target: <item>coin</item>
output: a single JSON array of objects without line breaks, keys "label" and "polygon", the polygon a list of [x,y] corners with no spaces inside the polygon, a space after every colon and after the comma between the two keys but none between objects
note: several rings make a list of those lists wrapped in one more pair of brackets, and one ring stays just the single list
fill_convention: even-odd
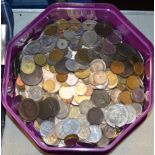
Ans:
[{"label": "coin", "polygon": [[34,122],[34,125],[33,125],[36,131],[37,129],[38,133],[40,129],[40,124],[36,119]]},{"label": "coin", "polygon": [[116,135],[116,129],[112,127],[111,127],[108,125],[106,126],[102,129],[104,136],[108,138],[109,139],[111,139],[115,137]]},{"label": "coin", "polygon": [[92,72],[101,71],[105,71],[106,70],[106,66],[105,62],[101,59],[94,59],[90,64],[90,69]]},{"label": "coin", "polygon": [[56,76],[57,81],[60,82],[65,82],[68,78],[68,74],[64,74],[60,73],[62,74],[58,73]]},{"label": "coin", "polygon": [[140,88],[135,88],[137,89],[133,89],[131,93],[131,96],[132,100],[138,103],[142,103],[144,100],[144,90]]},{"label": "coin", "polygon": [[45,120],[45,121],[42,122],[40,126],[40,132],[41,136],[46,137],[51,136],[53,131],[54,125],[54,123],[50,121]]},{"label": "coin", "polygon": [[66,87],[62,86],[59,91],[59,96],[63,99],[69,99],[73,97],[73,94],[69,92],[71,91],[70,87]]},{"label": "coin", "polygon": [[25,87],[25,85],[20,76],[18,75],[17,79],[16,80],[16,86],[20,89],[24,89]]},{"label": "coin", "polygon": [[120,101],[119,98],[119,96],[121,92],[121,90],[120,90],[116,88],[112,90],[110,94],[111,100],[115,103]]},{"label": "coin", "polygon": [[127,123],[128,119],[128,111],[126,107],[124,105],[117,103],[118,104],[111,105],[105,109],[104,113],[104,117],[108,125],[110,125],[110,126],[115,128],[116,127],[121,127],[125,125]]},{"label": "coin", "polygon": [[66,145],[67,146],[72,147],[76,146],[77,143],[79,139],[77,135],[75,134],[69,134],[71,135],[67,135],[64,140],[64,142]]},{"label": "coin", "polygon": [[51,135],[47,137],[46,135],[46,137],[42,137],[42,138],[45,143],[45,144],[53,146],[57,146],[59,144],[60,140],[56,137],[54,135]]},{"label": "coin", "polygon": [[69,22],[67,20],[63,19],[59,19],[56,23],[59,29],[64,29],[65,30],[69,28]]},{"label": "coin", "polygon": [[134,71],[137,75],[141,75],[144,71],[144,64],[141,62],[136,62],[134,65]]},{"label": "coin", "polygon": [[57,31],[57,25],[55,24],[50,24],[46,26],[43,32],[45,35],[50,35],[48,36],[56,35]]},{"label": "coin", "polygon": [[90,73],[91,73],[90,70],[91,69],[86,69],[84,70],[79,70],[75,72],[75,74],[78,78],[83,79],[84,79],[88,77],[89,77]]},{"label": "coin", "polygon": [[86,93],[87,89],[86,85],[83,83],[79,81],[75,86],[74,88],[74,92],[78,95],[84,95]]},{"label": "coin", "polygon": [[96,125],[90,125],[89,127],[91,132],[90,135],[86,140],[91,143],[96,143],[100,140],[102,136],[102,132],[100,128]]},{"label": "coin", "polygon": [[98,141],[97,146],[100,147],[105,147],[109,144],[110,140],[104,136],[102,136],[102,138]]},{"label": "coin", "polygon": [[[113,57],[110,55],[105,55],[104,53],[100,53],[101,60],[102,59],[105,63],[107,68],[110,68],[112,62],[114,57]],[[99,50],[100,50],[100,49],[99,48]]]},{"label": "coin", "polygon": [[70,9],[66,11],[68,12],[67,13],[68,17],[70,17],[72,19],[78,19],[81,15],[81,10]]},{"label": "coin", "polygon": [[91,124],[98,125],[102,122],[103,118],[103,113],[100,108],[92,107],[94,108],[89,109],[88,113],[87,114],[87,119],[90,123]]},{"label": "coin", "polygon": [[124,71],[119,75],[126,78],[127,77],[133,74],[133,65],[128,61],[124,61],[126,62],[122,62],[124,63],[124,68],[125,66]]},{"label": "coin", "polygon": [[105,72],[101,71],[97,71],[96,73],[95,71],[93,78],[94,76],[94,82],[99,85],[104,84],[107,80],[107,76]]},{"label": "coin", "polygon": [[88,138],[89,137],[91,133],[90,129],[88,125],[83,125],[80,127],[80,131],[78,135],[80,139],[84,139],[84,140]]},{"label": "coin", "polygon": [[96,87],[94,88],[99,89],[105,89],[106,90],[108,86],[109,82],[108,79],[107,79],[104,84],[100,85],[96,85]]},{"label": "coin", "polygon": [[57,42],[57,47],[60,49],[66,49],[68,45],[68,44],[67,40],[63,39],[59,39]]},{"label": "coin", "polygon": [[66,82],[69,86],[73,86],[77,84],[79,79],[74,75],[76,74],[70,73],[69,72],[68,77],[66,81]]},{"label": "coin", "polygon": [[76,51],[80,49],[81,47],[82,49],[82,42],[80,37],[79,36],[75,36],[72,40],[70,40],[69,46],[71,50]]},{"label": "coin", "polygon": [[54,90],[56,85],[54,80],[53,79],[49,79],[45,81],[44,82],[43,87],[45,91],[50,92]]},{"label": "coin", "polygon": [[81,25],[80,21],[79,21],[76,19],[73,19],[69,20],[69,25],[70,25],[69,29],[71,29],[73,31],[78,31],[80,29],[80,25]]},{"label": "coin", "polygon": [[80,114],[81,116],[80,111],[78,106],[72,106],[71,104],[70,108],[70,112],[68,118],[74,118],[79,120]]},{"label": "coin", "polygon": [[75,32],[70,30],[65,30],[64,33],[64,38],[69,41],[73,39],[75,36]]},{"label": "coin", "polygon": [[124,103],[125,104],[131,104],[132,103],[131,94],[129,91],[122,91],[119,95],[119,97],[120,101]]},{"label": "coin", "polygon": [[69,59],[65,62],[65,66],[69,71],[74,72],[78,70],[79,68],[78,64],[75,60]]},{"label": "coin", "polygon": [[132,75],[128,77],[126,83],[127,81],[127,85],[130,89],[134,89],[139,88],[140,83],[138,77],[134,75]]},{"label": "coin", "polygon": [[100,56],[98,51],[95,49],[89,49],[88,51],[88,55],[91,62],[92,61],[95,59],[99,59]]},{"label": "coin", "polygon": [[49,71],[53,73],[56,73],[55,68],[54,66],[49,66]]},{"label": "coin", "polygon": [[113,30],[111,24],[106,22],[99,22],[95,25],[95,29],[94,27],[96,33],[100,36],[102,37],[106,37],[110,35],[111,35],[111,34]]},{"label": "coin", "polygon": [[133,103],[132,105],[136,112],[136,116],[137,118],[140,114],[141,116],[142,110],[142,105],[138,103]]},{"label": "coin", "polygon": [[[79,105],[82,101],[84,101],[84,100],[90,100],[90,96],[85,96],[85,95],[78,95],[78,96],[74,96],[74,99],[73,99],[77,104],[76,105]],[[75,105],[75,104],[74,104]]]},{"label": "coin", "polygon": [[111,65],[111,71],[116,74],[120,74],[124,72],[124,66],[123,62],[117,61],[113,61]]},{"label": "coin", "polygon": [[86,19],[88,20],[85,20],[82,24],[84,30],[89,31],[93,30],[97,22],[94,20]]},{"label": "coin", "polygon": [[73,97],[69,99],[63,99],[64,103],[67,104],[71,104],[73,100]]},{"label": "coin", "polygon": [[89,96],[91,96],[93,92],[93,89],[91,85],[86,85],[87,89],[87,90],[84,95]]},{"label": "coin", "polygon": [[25,99],[24,99],[20,102],[19,107],[19,113],[22,118],[26,121],[28,122],[31,121],[35,120],[38,116],[39,112],[39,107],[38,103],[32,100],[32,99],[27,98]]},{"label": "coin", "polygon": [[46,64],[46,56],[45,55],[40,53],[41,54],[37,54],[34,56],[34,60],[37,65],[41,66],[45,66]]},{"label": "coin", "polygon": [[36,65],[34,64],[35,63],[29,60],[25,61],[27,60],[23,61],[21,64],[21,67],[20,68],[22,72],[26,74],[30,74],[34,72],[36,68]]},{"label": "coin", "polygon": [[43,89],[39,86],[31,86],[28,91],[28,97],[34,100],[35,101],[40,101],[43,97],[44,93]]},{"label": "coin", "polygon": [[62,128],[63,128],[65,134],[67,135],[74,134],[78,134],[80,130],[80,124],[78,120],[73,118],[69,118],[65,120],[64,120]]}]

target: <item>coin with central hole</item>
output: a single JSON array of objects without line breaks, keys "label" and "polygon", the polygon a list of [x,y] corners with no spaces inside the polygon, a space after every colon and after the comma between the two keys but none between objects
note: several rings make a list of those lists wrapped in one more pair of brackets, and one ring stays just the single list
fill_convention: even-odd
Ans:
[{"label": "coin with central hole", "polygon": [[57,42],[57,47],[60,49],[66,49],[68,45],[68,44],[67,40],[63,39],[59,39]]}]

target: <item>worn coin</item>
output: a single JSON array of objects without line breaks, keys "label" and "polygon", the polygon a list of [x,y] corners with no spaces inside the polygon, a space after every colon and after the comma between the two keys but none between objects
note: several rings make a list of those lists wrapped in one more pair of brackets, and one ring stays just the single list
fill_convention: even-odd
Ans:
[{"label": "worn coin", "polygon": [[57,25],[55,24],[50,24],[46,26],[43,32],[45,35],[50,35],[48,36],[56,35],[57,31]]},{"label": "worn coin", "polygon": [[134,89],[139,88],[140,84],[139,78],[137,76],[133,75],[132,75],[128,77],[126,82],[127,86],[131,89]]},{"label": "worn coin", "polygon": [[88,52],[89,59],[92,61],[95,59],[99,59],[100,56],[98,51],[94,49],[89,49]]},{"label": "worn coin", "polygon": [[90,69],[92,72],[101,71],[105,71],[106,70],[106,66],[105,62],[101,59],[94,59],[90,64]]},{"label": "worn coin", "polygon": [[106,71],[106,72],[108,79],[109,83],[108,81],[108,88],[111,89],[116,87],[118,83],[118,79],[117,75],[113,73],[110,71]]},{"label": "worn coin", "polygon": [[73,100],[78,104],[73,104],[75,105],[79,105],[82,101],[86,100],[90,100],[90,96],[80,95],[76,96],[75,95]]},{"label": "worn coin", "polygon": [[97,22],[94,20],[86,19],[88,20],[85,20],[82,24],[84,30],[89,31],[93,30]]},{"label": "worn coin", "polygon": [[87,86],[86,84],[87,90],[84,95],[89,96],[91,96],[93,92],[93,87],[92,86],[88,84]]},{"label": "worn coin", "polygon": [[141,75],[144,71],[144,64],[141,62],[136,62],[134,65],[134,71],[137,75]]},{"label": "worn coin", "polygon": [[57,47],[60,49],[66,49],[68,45],[68,44],[67,40],[63,39],[59,39],[57,42]]},{"label": "worn coin", "polygon": [[106,90],[108,86],[109,83],[108,78],[107,79],[104,84],[100,85],[96,85],[96,87],[94,88],[99,89],[105,89]]},{"label": "worn coin", "polygon": [[116,129],[108,125],[106,126],[102,129],[104,136],[108,138],[109,139],[114,138],[116,135]]},{"label": "worn coin", "polygon": [[133,89],[131,92],[131,96],[132,100],[138,103],[142,103],[144,100],[144,90],[140,88],[135,88],[137,89]]},{"label": "worn coin", "polygon": [[91,132],[89,126],[85,124],[84,126],[84,124],[80,127],[80,131],[78,135],[80,139],[86,139],[90,136]]},{"label": "worn coin", "polygon": [[58,73],[56,76],[57,81],[60,82],[65,82],[68,78],[68,74],[66,74]]},{"label": "worn coin", "polygon": [[58,29],[62,29],[65,30],[69,28],[69,22],[67,20],[63,19],[59,19],[56,23],[58,27]]},{"label": "worn coin", "polygon": [[78,70],[79,69],[79,65],[78,64],[75,60],[69,59],[65,62],[65,66],[69,71],[74,72]]},{"label": "worn coin", "polygon": [[110,140],[104,136],[102,136],[102,138],[98,141],[97,146],[100,147],[105,147],[109,144]]},{"label": "worn coin", "polygon": [[66,82],[69,86],[73,86],[77,84],[79,79],[74,75],[76,74],[70,73],[68,75],[68,79],[67,77]]},{"label": "worn coin", "polygon": [[120,74],[124,72],[124,63],[120,61],[113,61],[111,65],[111,71],[116,74]]},{"label": "worn coin", "polygon": [[34,61],[37,65],[41,66],[45,66],[46,64],[46,56],[43,54],[39,53],[34,56]]},{"label": "worn coin", "polygon": [[69,19],[69,25],[70,25],[69,29],[71,29],[73,31],[78,31],[80,28],[81,24],[79,20],[75,19],[71,19],[70,21]]},{"label": "worn coin", "polygon": [[94,78],[94,82],[99,85],[101,85],[107,82],[107,76],[105,72],[103,71],[97,71],[96,73],[95,71],[93,78]]},{"label": "worn coin", "polygon": [[79,120],[79,118],[81,114],[80,115],[80,110],[78,106],[74,106],[70,105],[70,112],[68,118],[74,118]]},{"label": "worn coin", "polygon": [[82,49],[82,42],[80,37],[78,36],[76,36],[70,41],[69,46],[71,50],[76,51],[80,49],[81,47]]},{"label": "worn coin", "polygon": [[131,93],[128,91],[123,91],[119,94],[119,98],[122,103],[127,104],[131,104],[132,102]]},{"label": "worn coin", "polygon": [[70,30],[65,30],[64,33],[64,38],[69,41],[73,39],[75,36],[75,32]]}]

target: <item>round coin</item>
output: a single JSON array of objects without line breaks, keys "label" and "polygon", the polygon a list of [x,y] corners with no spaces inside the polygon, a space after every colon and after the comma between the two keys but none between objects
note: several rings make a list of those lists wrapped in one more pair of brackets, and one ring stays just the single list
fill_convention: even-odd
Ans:
[{"label": "round coin", "polygon": [[87,89],[87,90],[84,95],[89,96],[91,96],[93,92],[93,87],[91,85],[86,85]]},{"label": "round coin", "polygon": [[68,29],[71,29],[73,31],[78,31],[80,29],[80,25],[81,25],[80,21],[76,19],[73,19],[69,20],[69,22],[70,28]]},{"label": "round coin", "polygon": [[71,135],[67,135],[64,140],[64,143],[67,145],[65,146],[75,147],[79,139],[79,137],[75,134],[69,134]]},{"label": "round coin", "polygon": [[116,88],[112,90],[110,94],[111,100],[115,103],[120,101],[119,98],[119,96],[121,92],[121,90],[120,90]]},{"label": "round coin", "polygon": [[60,74],[60,73],[56,75],[56,78],[58,82],[65,82],[68,78],[68,74]]},{"label": "round coin", "polygon": [[73,86],[77,84],[79,79],[74,75],[76,74],[70,73],[69,72],[68,77],[66,81],[66,82],[69,86]]},{"label": "round coin", "polygon": [[46,64],[46,56],[45,55],[40,53],[41,54],[36,54],[34,57],[34,61],[37,65],[41,66],[45,66]]},{"label": "round coin", "polygon": [[120,74],[124,72],[124,63],[119,61],[113,61],[111,65],[111,71],[116,74]]},{"label": "round coin", "polygon": [[138,62],[134,64],[134,71],[137,75],[141,75],[144,71],[144,64],[142,62]]},{"label": "round coin", "polygon": [[133,74],[133,65],[128,61],[124,61],[126,62],[122,62],[124,63],[124,68],[125,66],[124,71],[119,75],[126,78],[127,77]]},{"label": "round coin", "polygon": [[45,91],[50,92],[54,90],[56,85],[54,80],[53,79],[49,79],[45,81],[44,82],[43,87]]},{"label": "round coin", "polygon": [[139,88],[140,84],[139,78],[137,76],[133,75],[132,75],[128,77],[126,82],[127,86],[131,89],[134,89]]},{"label": "round coin", "polygon": [[109,139],[114,138],[116,135],[116,129],[112,127],[111,127],[108,125],[106,126],[102,129],[104,136],[108,138]]},{"label": "round coin", "polygon": [[92,72],[101,71],[105,71],[106,70],[106,66],[105,62],[101,59],[94,59],[90,64],[90,69]]},{"label": "round coin", "polygon": [[89,77],[90,73],[91,73],[90,70],[91,69],[86,69],[84,70],[79,70],[75,72],[75,74],[78,78],[83,79],[84,79],[88,77]]},{"label": "round coin", "polygon": [[70,87],[66,87],[62,86],[59,91],[59,96],[63,99],[69,99],[73,97],[73,94],[69,92],[71,92],[71,91]]},{"label": "round coin", "polygon": [[59,144],[60,140],[56,137],[52,135],[51,135],[47,137],[42,137],[44,142],[48,145],[55,146],[57,146]]},{"label": "round coin", "polygon": [[50,24],[46,26],[43,32],[46,36],[47,35],[51,36],[56,34],[57,32],[57,25],[55,24]]},{"label": "round coin", "polygon": [[127,104],[131,104],[132,103],[131,94],[129,91],[123,91],[119,94],[119,98],[122,103]]},{"label": "round coin", "polygon": [[137,116],[141,115],[143,108],[142,110],[142,105],[138,103],[133,103],[132,105],[134,108],[136,112],[136,116],[139,117]]},{"label": "round coin", "polygon": [[76,96],[75,95],[73,100],[77,103],[75,104],[73,105],[79,105],[82,101],[86,100],[90,100],[90,96],[80,95]]},{"label": "round coin", "polygon": [[89,137],[91,133],[90,129],[88,125],[83,125],[80,127],[80,131],[78,135],[79,137],[79,138],[84,140],[88,138]]},{"label": "round coin", "polygon": [[66,30],[64,32],[64,38],[69,41],[73,39],[75,36],[75,32],[74,31]]},{"label": "round coin", "polygon": [[80,82],[78,82],[76,86],[75,84],[74,91],[77,95],[84,95],[86,93],[87,89],[86,85],[84,83]]},{"label": "round coin", "polygon": [[95,71],[93,78],[94,76],[94,82],[99,85],[101,85],[107,82],[107,76],[105,72],[101,71],[97,71],[96,73]]},{"label": "round coin", "polygon": [[100,147],[105,147],[109,144],[110,140],[104,136],[102,136],[102,138],[98,141],[97,146]]},{"label": "round coin", "polygon": [[88,20],[85,20],[82,24],[84,30],[89,31],[93,30],[97,22],[94,20],[86,19]]},{"label": "round coin", "polygon": [[75,60],[69,59],[65,62],[65,66],[69,71],[74,72],[78,70],[79,68],[78,64]]},{"label": "round coin", "polygon": [[131,96],[132,100],[138,103],[142,103],[144,100],[144,90],[140,88],[135,88],[137,89],[133,89],[131,93]]},{"label": "round coin", "polygon": [[57,42],[57,47],[60,49],[66,49],[68,45],[68,44],[67,40],[63,39],[59,39]]}]

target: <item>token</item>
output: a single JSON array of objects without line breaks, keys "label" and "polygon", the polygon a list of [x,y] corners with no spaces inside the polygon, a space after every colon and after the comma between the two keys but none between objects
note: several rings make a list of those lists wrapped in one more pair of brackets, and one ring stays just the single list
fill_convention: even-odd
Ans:
[{"label": "token", "polygon": [[113,61],[111,65],[111,71],[116,74],[120,74],[124,72],[124,66],[123,62],[117,61]]},{"label": "token", "polygon": [[34,62],[28,60],[26,61],[26,60],[21,63],[21,67],[20,67],[22,72],[26,74],[30,74],[34,72],[36,68],[36,64],[35,66]]},{"label": "token", "polygon": [[103,37],[107,37],[112,34],[113,30],[111,24],[106,22],[98,22],[95,26],[95,31],[99,36]]},{"label": "token", "polygon": [[128,119],[128,114],[129,116],[127,108],[122,104],[116,103],[118,104],[111,105],[105,109],[104,113],[104,117],[108,125],[110,125],[110,126],[115,128],[116,127],[121,127],[125,125],[127,123]]},{"label": "token", "polygon": [[24,89],[25,87],[25,85],[20,76],[18,75],[17,79],[16,80],[16,86],[20,89]]},{"label": "token", "polygon": [[124,71],[124,72],[120,74],[120,76],[125,77],[125,78],[133,74],[133,65],[128,61],[124,61],[126,62],[122,62],[124,63],[124,68],[125,66]]},{"label": "token", "polygon": [[132,103],[132,105],[134,108],[136,112],[136,116],[137,118],[140,114],[141,116],[142,110],[142,105],[138,103]]},{"label": "token", "polygon": [[84,140],[88,138],[89,137],[91,133],[90,129],[88,125],[84,125],[84,124],[80,127],[80,131],[78,135],[80,139],[84,139]]},{"label": "token", "polygon": [[37,65],[41,66],[45,66],[46,64],[46,56],[45,55],[40,53],[41,54],[37,54],[34,56],[34,60]]},{"label": "token", "polygon": [[48,92],[50,92],[54,90],[56,85],[54,80],[53,79],[49,79],[45,81],[44,80],[43,88]]},{"label": "token", "polygon": [[121,90],[120,90],[116,88],[112,90],[110,94],[111,100],[115,103],[120,101],[119,98],[119,96],[121,92]]},{"label": "token", "polygon": [[47,137],[46,135],[46,137],[42,137],[42,138],[45,143],[45,144],[53,146],[57,146],[59,144],[60,140],[56,137],[54,135],[51,135]]},{"label": "token", "polygon": [[134,71],[137,75],[141,75],[144,71],[144,64],[141,62],[136,62],[134,65]]},{"label": "token", "polygon": [[46,137],[51,136],[53,131],[54,125],[54,123],[50,121],[45,120],[45,121],[42,122],[40,126],[40,132],[41,136]]},{"label": "token", "polygon": [[57,25],[55,24],[50,24],[46,26],[43,32],[44,32],[45,35],[50,35],[48,36],[56,35],[57,31]]},{"label": "token", "polygon": [[44,92],[40,86],[31,86],[28,91],[28,97],[34,100],[35,101],[39,101],[43,98]]},{"label": "token", "polygon": [[66,82],[69,86],[73,86],[77,84],[79,79],[74,75],[76,74],[70,73],[69,72],[68,77],[66,81]]},{"label": "token", "polygon": [[91,100],[85,100],[81,102],[79,106],[80,112],[81,114],[85,114],[86,115],[90,109],[94,107],[94,106]]},{"label": "token", "polygon": [[25,99],[24,99],[20,102],[19,107],[19,113],[22,118],[26,121],[28,122],[31,121],[35,120],[38,116],[39,112],[39,107],[38,103],[32,100],[32,99],[27,98]]},{"label": "token", "polygon": [[109,81],[108,86],[109,89],[115,88],[117,86],[118,82],[118,78],[116,74],[114,74],[110,71],[106,71],[107,76]]},{"label": "token", "polygon": [[86,140],[91,143],[96,143],[100,140],[102,136],[102,132],[100,128],[96,125],[90,125],[89,127],[91,132],[90,135]]},{"label": "token", "polygon": [[108,125],[106,126],[102,129],[103,133],[106,138],[111,139],[115,137],[116,137],[116,129],[112,127],[111,127]]},{"label": "token", "polygon": [[79,21],[76,19],[73,19],[69,20],[69,25],[70,25],[69,29],[71,29],[73,31],[78,31],[80,29],[80,25],[81,25],[80,21]]},{"label": "token", "polygon": [[120,93],[119,96],[120,101],[124,103],[125,104],[131,104],[132,103],[131,94],[129,91],[124,91]]},{"label": "token", "polygon": [[59,19],[56,23],[58,27],[58,29],[62,29],[65,30],[69,28],[69,22],[67,20],[63,19]]},{"label": "token", "polygon": [[65,62],[65,66],[69,71],[74,72],[78,70],[79,69],[79,65],[78,64],[75,60],[69,59]]},{"label": "token", "polygon": [[132,100],[138,103],[142,103],[144,100],[144,90],[140,88],[135,88],[137,89],[133,89],[131,92],[131,96]]},{"label": "token", "polygon": [[103,108],[107,106],[110,102],[110,97],[106,91],[104,90],[94,90],[92,95],[91,98],[91,99],[96,106],[100,108],[103,107]]},{"label": "token", "polygon": [[106,66],[105,62],[101,59],[94,59],[90,64],[90,69],[92,72],[101,71],[105,71],[106,70]]},{"label": "token", "polygon": [[62,86],[59,91],[59,96],[63,99],[69,99],[73,97],[73,94],[69,92],[71,91],[70,87],[66,87]]},{"label": "token", "polygon": [[67,118],[69,119],[64,120],[62,128],[63,128],[65,134],[67,135],[74,134],[78,134],[80,130],[80,123],[77,119],[71,118]]},{"label": "token", "polygon": [[87,89],[84,95],[89,96],[91,96],[93,92],[93,89],[91,85],[86,85]]},{"label": "token", "polygon": [[94,125],[98,125],[101,124],[101,123],[103,119],[103,113],[100,108],[92,107],[94,108],[89,109],[88,113],[87,114],[87,120],[88,120],[90,124]]},{"label": "token", "polygon": [[60,73],[62,74],[58,73],[56,76],[57,81],[60,82],[65,82],[68,78],[68,74],[64,74]]},{"label": "token", "polygon": [[79,104],[83,101],[86,100],[90,100],[90,96],[80,95],[78,96],[74,96],[74,99],[77,104]]},{"label": "token", "polygon": [[98,141],[97,146],[100,147],[105,147],[109,144],[110,140],[104,136],[102,136],[102,138]]},{"label": "token", "polygon": [[107,76],[105,72],[101,71],[97,71],[96,73],[95,71],[93,78],[94,78],[94,82],[99,85],[100,85],[104,84],[107,80]]},{"label": "token", "polygon": [[59,39],[57,42],[57,47],[60,49],[66,49],[68,45],[68,44],[67,40],[63,39]]},{"label": "token", "polygon": [[75,74],[78,78],[83,79],[84,79],[88,77],[89,77],[90,73],[91,73],[90,70],[91,69],[86,69],[84,70],[79,70],[75,72]]},{"label": "token", "polygon": [[77,95],[84,95],[86,93],[87,89],[86,85],[84,83],[80,82],[78,82],[76,86],[75,84],[74,90]]},{"label": "token", "polygon": [[130,89],[134,89],[139,88],[140,83],[138,77],[133,75],[132,75],[128,77],[126,82],[128,83],[126,83],[127,85]]},{"label": "token", "polygon": [[89,31],[93,30],[97,22],[94,20],[90,20],[88,19],[86,20],[82,23],[83,29]]}]

